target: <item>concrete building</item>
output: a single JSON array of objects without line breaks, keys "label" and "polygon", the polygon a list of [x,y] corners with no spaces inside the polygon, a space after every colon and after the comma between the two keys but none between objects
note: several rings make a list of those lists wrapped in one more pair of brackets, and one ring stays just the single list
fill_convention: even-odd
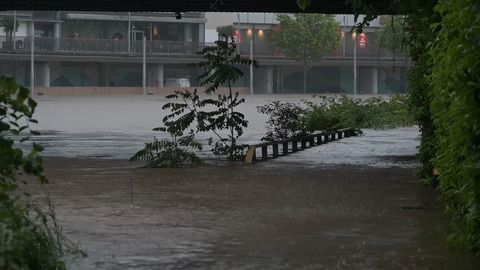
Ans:
[{"label": "concrete building", "polygon": [[[188,79],[191,87],[198,87],[197,77],[200,71],[190,64],[201,60],[197,52],[218,38],[217,28],[231,24],[240,34],[239,52],[247,58],[250,53],[250,35],[253,43],[253,56],[261,65],[253,71],[253,92],[260,94],[285,93],[302,93],[302,67],[300,62],[288,58],[270,42],[270,35],[277,23],[275,14],[255,13],[195,13],[175,14],[171,13],[43,12],[0,12],[0,19],[15,21],[18,28],[11,38],[0,28],[0,75],[14,76],[20,84],[31,86],[32,77],[36,94],[53,95],[125,94],[164,94],[176,89],[171,83],[176,78]],[[405,72],[409,65],[408,59],[394,54],[378,45],[377,39],[378,23],[374,22],[365,32],[369,42],[366,48],[357,47],[358,78],[357,83],[357,94],[388,94],[406,91]],[[337,19],[342,26],[339,32],[342,36],[342,45],[329,56],[315,63],[308,76],[308,93],[353,93],[353,40],[349,38],[353,17],[338,15]],[[247,67],[243,67],[245,76],[234,85],[242,93],[250,93],[250,73]],[[147,62],[143,67],[143,56]]]},{"label": "concrete building", "polygon": [[[354,75],[353,59],[355,53],[357,60],[357,94],[382,94],[403,93],[407,90],[406,77],[407,70],[411,63],[403,54],[393,52],[383,46],[378,34],[382,27],[379,19],[373,21],[364,29],[363,38],[368,40],[368,44],[360,44],[357,37],[356,52],[354,52],[355,40],[352,36],[352,28],[355,24],[354,15],[335,15],[335,19],[340,25],[341,45],[326,58],[314,63],[308,75],[307,89],[309,93],[353,93]],[[253,57],[260,62],[260,67],[254,72],[254,77],[258,76],[260,79],[254,81],[255,93],[300,93],[303,83],[303,69],[302,62],[289,59],[282,53],[281,49],[275,47],[270,38],[271,33],[278,23],[277,14],[271,13],[206,13],[208,20],[206,24],[206,33],[210,33],[210,39],[218,38],[217,29],[231,24],[240,37],[240,53],[248,57],[250,49],[250,35],[253,42]]]}]

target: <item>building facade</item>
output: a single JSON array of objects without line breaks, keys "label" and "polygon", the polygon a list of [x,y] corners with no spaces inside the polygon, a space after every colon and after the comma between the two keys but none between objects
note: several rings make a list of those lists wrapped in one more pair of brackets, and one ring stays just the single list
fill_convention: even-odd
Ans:
[{"label": "building facade", "polygon": [[[177,87],[176,82],[186,82],[181,87],[198,87],[197,77],[201,71],[190,64],[201,61],[198,53],[203,47],[211,46],[217,27],[232,25],[239,42],[239,53],[247,58],[251,53],[260,66],[253,71],[251,78],[248,67],[243,67],[245,76],[235,83],[236,89],[243,93],[269,94],[278,93],[302,93],[302,63],[286,57],[271,41],[270,36],[277,23],[274,14],[216,14],[210,18],[203,13],[174,13],[40,12],[1,12],[0,18],[5,24],[14,23],[17,30],[10,34],[0,28],[0,75],[14,76],[18,82],[26,86],[33,86],[38,94],[53,95],[66,94],[164,94]],[[357,93],[374,94],[400,93],[407,90],[405,74],[410,63],[407,59],[379,46],[377,33],[379,26],[374,25],[366,29],[365,35],[369,46],[362,46],[357,42],[356,56],[357,64]],[[351,23],[346,23],[351,17],[337,16],[342,26],[339,30],[341,37],[341,46],[324,59],[315,63],[308,76],[308,93],[353,93],[353,72],[354,42],[350,36]],[[253,89],[249,88],[252,79]]]}]

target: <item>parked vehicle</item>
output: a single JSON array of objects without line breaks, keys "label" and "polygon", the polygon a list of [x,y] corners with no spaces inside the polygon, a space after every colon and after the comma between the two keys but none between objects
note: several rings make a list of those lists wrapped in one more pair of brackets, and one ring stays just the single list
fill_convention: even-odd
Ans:
[{"label": "parked vehicle", "polygon": [[165,86],[168,87],[179,87],[186,88],[191,86],[189,78],[167,78],[165,82]]}]

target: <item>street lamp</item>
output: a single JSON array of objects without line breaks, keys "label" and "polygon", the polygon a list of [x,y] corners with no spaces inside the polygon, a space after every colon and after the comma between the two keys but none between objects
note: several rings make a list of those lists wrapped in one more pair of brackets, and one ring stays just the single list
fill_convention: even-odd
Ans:
[{"label": "street lamp", "polygon": [[127,36],[128,34],[127,47],[128,53],[132,52],[131,51],[131,36],[132,36],[131,32],[132,28],[131,23],[131,14],[132,13],[128,12],[128,27]]},{"label": "street lamp", "polygon": [[239,55],[241,54],[240,47],[241,34],[240,30],[241,28],[240,19],[240,15],[241,14],[237,13],[238,26],[238,30],[236,31],[237,39],[236,46],[237,44],[237,54]]},{"label": "street lamp", "polygon": [[252,28],[247,30],[247,35],[250,39],[250,65],[249,69],[250,77],[250,94],[252,95],[254,94],[253,81],[253,41],[254,37]]},{"label": "street lamp", "polygon": [[354,76],[353,81],[354,79],[353,86],[353,96],[355,97],[357,93],[357,61],[356,57],[357,51],[357,33],[355,32],[352,33],[352,38],[354,41],[353,60],[354,61],[353,66],[353,72]]}]

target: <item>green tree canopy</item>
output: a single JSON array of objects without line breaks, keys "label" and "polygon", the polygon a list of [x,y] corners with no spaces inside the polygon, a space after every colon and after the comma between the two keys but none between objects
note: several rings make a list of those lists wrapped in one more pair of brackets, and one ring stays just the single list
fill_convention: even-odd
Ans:
[{"label": "green tree canopy", "polygon": [[380,23],[383,27],[379,34],[379,45],[390,50],[394,52],[408,52],[408,44],[410,39],[409,34],[407,30],[408,27],[407,22],[408,22],[406,16],[402,15],[398,15],[394,16],[390,15],[385,15],[380,17]]},{"label": "green tree canopy", "polygon": [[312,62],[318,60],[327,55],[333,50],[339,46],[340,40],[339,25],[331,15],[315,14],[296,14],[294,15],[280,15],[278,18],[280,24],[278,29],[273,34],[273,40],[276,45],[283,49],[285,55],[292,58],[303,61],[304,71],[304,83],[303,88],[305,94],[306,92],[306,86],[307,73],[311,66]]}]

